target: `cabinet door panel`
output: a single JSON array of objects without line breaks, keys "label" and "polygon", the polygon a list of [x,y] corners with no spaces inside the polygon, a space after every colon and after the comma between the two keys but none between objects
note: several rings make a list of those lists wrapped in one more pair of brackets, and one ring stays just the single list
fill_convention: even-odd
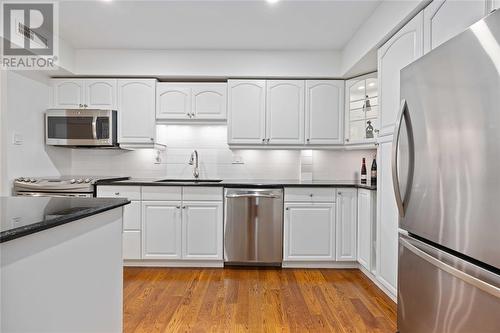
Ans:
[{"label": "cabinet door panel", "polygon": [[182,255],[183,259],[196,259],[205,260],[209,259],[218,260],[222,260],[222,237],[223,233],[222,228],[223,223],[222,210],[222,202],[183,201],[182,232],[183,236],[182,247],[183,248]]},{"label": "cabinet door panel", "polygon": [[101,79],[93,80],[87,79],[89,80],[85,80],[85,94],[86,100],[84,104],[86,104],[88,108],[117,110],[117,79]]},{"label": "cabinet door panel", "polygon": [[331,260],[335,260],[335,204],[331,203],[312,204],[310,203],[285,203],[285,210],[284,237],[284,260],[312,261]]},{"label": "cabinet door panel", "polygon": [[305,129],[306,143],[311,144],[341,144],[343,139],[344,80],[308,80],[306,83],[306,88]]},{"label": "cabinet door panel", "polygon": [[141,230],[141,201],[131,201],[131,203],[125,206],[123,212],[123,230]]},{"label": "cabinet door panel", "polygon": [[79,79],[52,79],[53,97],[53,108],[68,108],[70,109],[79,108],[84,104],[84,84],[83,80]]},{"label": "cabinet door panel", "polygon": [[424,52],[426,53],[463,31],[486,15],[488,11],[488,0],[465,1],[445,0],[435,0],[425,8],[423,12],[424,20]]},{"label": "cabinet door panel", "polygon": [[423,55],[423,14],[419,13],[378,50],[379,93],[380,127],[380,136],[389,135],[393,134],[397,116],[400,106],[400,70]]},{"label": "cabinet door panel", "polygon": [[304,122],[305,118],[304,103],[305,86],[304,81],[298,80],[271,80],[267,82],[266,133],[266,139],[269,139],[269,144],[304,144]]},{"label": "cabinet door panel", "polygon": [[262,141],[265,137],[266,94],[266,80],[228,80],[228,144],[262,144]]},{"label": "cabinet door panel", "polygon": [[159,83],[157,89],[157,98],[156,119],[192,119],[191,92],[191,86],[182,84],[164,83]]},{"label": "cabinet door panel", "polygon": [[132,80],[118,79],[118,141],[121,143],[153,143],[156,137],[155,116],[155,92],[156,80],[152,79],[138,79]]},{"label": "cabinet door panel", "polygon": [[336,261],[355,261],[357,257],[356,258],[357,214],[357,189],[351,189],[343,188],[337,190],[337,202],[336,200],[337,207],[336,240]]},{"label": "cabinet door panel", "polygon": [[192,87],[192,111],[194,115],[193,119],[197,119],[204,120],[202,119],[215,120],[222,120],[226,119],[227,99],[227,83],[208,83],[204,84],[197,84]]},{"label": "cabinet door panel", "polygon": [[398,213],[393,190],[391,168],[391,153],[392,141],[380,142],[377,155],[378,174],[377,195],[378,202],[377,233],[377,279],[396,296],[397,271],[398,255]]},{"label": "cabinet door panel", "polygon": [[142,214],[143,254],[143,259],[181,259],[181,237],[182,231],[180,202],[142,201]]},{"label": "cabinet door panel", "polygon": [[358,189],[358,219],[357,256],[358,262],[368,270],[372,272],[373,266],[372,268],[373,260],[372,262],[373,252],[373,243],[374,219],[374,198],[375,194],[374,192],[366,189]]}]

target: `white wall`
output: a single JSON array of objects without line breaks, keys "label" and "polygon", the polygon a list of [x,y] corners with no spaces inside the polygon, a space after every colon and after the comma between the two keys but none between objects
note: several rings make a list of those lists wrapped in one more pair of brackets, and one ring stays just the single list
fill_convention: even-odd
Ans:
[{"label": "white wall", "polygon": [[[22,74],[11,71],[2,71],[2,112],[1,125],[2,143],[1,147],[2,155],[2,194],[7,195],[11,194],[12,180],[20,176],[56,176],[67,173],[71,170],[70,150],[44,146],[44,113],[49,104],[49,88],[47,78],[32,71],[26,71]],[[23,138],[23,145],[13,145],[14,133],[20,134]]]},{"label": "white wall", "polygon": [[195,78],[260,77],[313,77],[317,78],[340,77],[340,53],[335,51],[292,51],[212,50],[118,50],[78,49],[76,53],[76,58],[74,68],[75,75],[102,76],[147,76],[171,78],[179,77],[186,78],[191,77]]},{"label": "white wall", "polygon": [[[205,178],[240,179],[268,179],[272,180],[287,179],[300,179],[301,150],[230,150],[226,143],[227,132],[226,125],[159,125],[158,130],[159,141],[167,144],[167,149],[162,155],[162,161],[159,165],[154,163],[156,151],[152,149],[132,151],[110,150],[94,150],[76,149],[72,150],[72,174],[108,175],[118,175],[142,178],[192,178],[193,167],[187,164],[191,153],[195,148],[199,151],[201,173],[200,177]],[[354,180],[361,164],[361,157],[371,157],[372,151],[313,151],[313,178],[320,180]],[[232,164],[235,159],[242,160],[244,164]]]}]

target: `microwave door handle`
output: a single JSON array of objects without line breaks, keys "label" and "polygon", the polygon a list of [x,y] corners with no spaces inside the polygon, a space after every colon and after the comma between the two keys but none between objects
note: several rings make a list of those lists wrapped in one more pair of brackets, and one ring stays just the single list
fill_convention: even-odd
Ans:
[{"label": "microwave door handle", "polygon": [[94,116],[92,122],[92,131],[93,139],[96,140],[97,140],[97,116]]}]

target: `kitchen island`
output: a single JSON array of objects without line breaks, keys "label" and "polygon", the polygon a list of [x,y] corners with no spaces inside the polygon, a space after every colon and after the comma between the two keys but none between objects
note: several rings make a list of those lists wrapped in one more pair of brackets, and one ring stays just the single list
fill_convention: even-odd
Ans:
[{"label": "kitchen island", "polygon": [[1,302],[0,331],[5,332],[122,332],[122,226],[123,206],[130,202],[124,199],[22,197],[0,197],[0,296]]}]

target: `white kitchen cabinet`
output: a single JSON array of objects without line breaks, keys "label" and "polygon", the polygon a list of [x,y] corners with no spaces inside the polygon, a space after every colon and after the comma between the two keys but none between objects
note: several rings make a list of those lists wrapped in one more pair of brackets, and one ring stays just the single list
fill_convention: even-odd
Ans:
[{"label": "white kitchen cabinet", "polygon": [[203,83],[201,84],[194,84],[191,91],[192,97],[192,104],[191,102],[193,119],[198,120],[225,120],[227,117],[227,83]]},{"label": "white kitchen cabinet", "polygon": [[378,50],[379,99],[380,115],[379,113],[380,131],[380,136],[390,135],[393,134],[397,115],[399,111],[400,103],[400,70],[423,55],[423,15],[421,11]]},{"label": "white kitchen cabinet", "polygon": [[158,84],[157,91],[157,101],[156,118],[162,120],[189,120],[193,121],[200,120],[225,120],[227,111],[227,83],[165,83],[163,82]]},{"label": "white kitchen cabinet", "polygon": [[123,230],[123,260],[138,260],[142,258],[141,251],[141,230]]},{"label": "white kitchen cabinet", "polygon": [[143,259],[181,259],[182,255],[182,224],[181,201],[142,201],[142,255]]},{"label": "white kitchen cabinet", "polygon": [[222,201],[217,202],[205,201],[183,201],[182,205],[182,259],[212,260],[222,260],[223,252],[223,226]]},{"label": "white kitchen cabinet", "polygon": [[85,95],[85,107],[92,109],[100,109],[117,110],[117,79],[84,79]]},{"label": "white kitchen cabinet", "polygon": [[156,119],[191,119],[191,87],[185,84],[173,83],[157,83],[157,92]]},{"label": "white kitchen cabinet", "polygon": [[393,189],[391,168],[392,140],[390,136],[380,141],[377,156],[378,175],[377,188],[377,242],[377,249],[376,254],[377,260],[376,279],[380,282],[391,292],[396,296],[397,278],[398,250],[398,214]]},{"label": "white kitchen cabinet", "polygon": [[441,44],[465,30],[471,25],[481,19],[489,13],[490,0],[463,1],[451,0],[434,0],[423,10],[424,30],[424,52],[427,53]]},{"label": "white kitchen cabinet", "polygon": [[339,188],[337,192],[336,206],[337,210],[336,237],[336,261],[356,261],[356,257],[357,219],[357,189],[353,188]]},{"label": "white kitchen cabinet", "polygon": [[307,80],[305,94],[305,132],[306,144],[343,144],[343,139],[344,88],[344,80]]},{"label": "white kitchen cabinet", "polygon": [[284,224],[284,261],[335,261],[335,203],[285,203]]},{"label": "white kitchen cabinet", "polygon": [[228,80],[228,144],[263,144],[265,139],[266,113],[266,80]]},{"label": "white kitchen cabinet", "polygon": [[374,269],[376,257],[375,256],[375,248],[376,240],[375,236],[376,226],[376,191],[360,188],[358,192],[357,219],[357,259],[359,263],[369,271],[372,272]]},{"label": "white kitchen cabinet", "polygon": [[116,79],[52,79],[53,97],[52,104],[53,108],[60,108],[73,109],[78,108],[101,109],[106,109],[117,110],[117,88]]},{"label": "white kitchen cabinet", "polygon": [[305,81],[301,80],[267,80],[266,107],[266,144],[304,144],[304,124],[305,118],[304,105]]},{"label": "white kitchen cabinet", "polygon": [[156,79],[118,79],[118,142],[121,144],[153,144],[156,136],[155,115],[155,99]]}]

